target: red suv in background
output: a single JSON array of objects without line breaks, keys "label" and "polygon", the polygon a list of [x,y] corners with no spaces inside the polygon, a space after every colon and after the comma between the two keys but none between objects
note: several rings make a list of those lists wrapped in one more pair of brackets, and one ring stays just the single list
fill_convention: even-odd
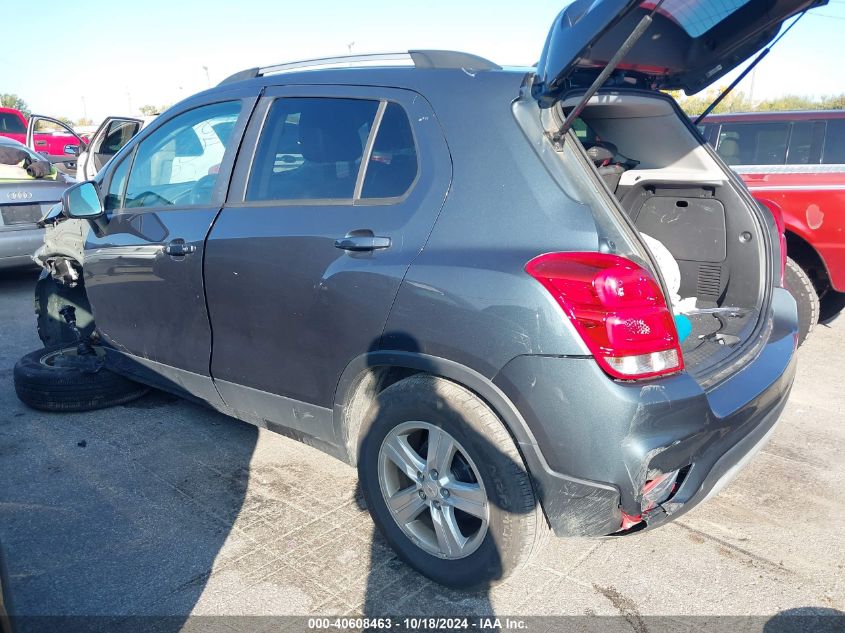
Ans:
[{"label": "red suv in background", "polygon": [[818,320],[829,320],[841,311],[845,303],[845,111],[792,111],[711,115],[698,128],[725,162],[741,176],[754,196],[771,208],[780,210],[783,216],[789,257],[785,273],[786,284],[795,296],[799,306],[800,334],[802,341]]}]

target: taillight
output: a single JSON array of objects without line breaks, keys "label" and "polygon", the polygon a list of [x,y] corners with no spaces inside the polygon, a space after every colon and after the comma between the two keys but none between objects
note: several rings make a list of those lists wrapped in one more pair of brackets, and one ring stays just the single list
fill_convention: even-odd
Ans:
[{"label": "taillight", "polygon": [[781,267],[780,286],[784,288],[784,280],[787,258],[787,248],[785,232],[786,228],[781,208],[778,204],[770,200],[759,199],[758,201],[767,207],[772,214],[776,224],[779,238]]},{"label": "taillight", "polygon": [[673,373],[683,369],[682,355],[672,313],[668,308],[659,285],[647,271],[628,259],[614,255],[592,252],[543,254],[526,264],[526,271],[541,283],[554,297],[569,318],[602,369],[615,378],[634,380]]}]

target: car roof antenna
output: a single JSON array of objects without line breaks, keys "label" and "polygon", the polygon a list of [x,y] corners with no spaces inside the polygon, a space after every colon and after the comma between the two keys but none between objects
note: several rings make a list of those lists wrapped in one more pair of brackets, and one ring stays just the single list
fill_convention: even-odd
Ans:
[{"label": "car roof antenna", "polygon": [[634,45],[642,37],[653,21],[653,16],[666,0],[659,0],[650,13],[644,16],[587,90],[580,101],[567,116],[558,132],[553,137],[553,142],[559,142],[565,135],[579,116],[590,99],[598,91]]},{"label": "car roof antenna", "polygon": [[766,57],[771,50],[795,25],[805,14],[806,14],[806,10],[799,14],[795,20],[770,44],[758,55],[728,87],[724,89],[708,107],[695,119],[694,124],[697,125],[717,107],[756,66]]}]

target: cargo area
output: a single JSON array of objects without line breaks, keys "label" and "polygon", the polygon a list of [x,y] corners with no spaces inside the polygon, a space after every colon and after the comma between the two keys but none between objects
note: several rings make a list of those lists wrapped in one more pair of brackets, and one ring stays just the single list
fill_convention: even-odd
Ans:
[{"label": "cargo area", "polygon": [[[751,335],[757,325],[766,279],[764,234],[757,213],[731,181],[730,176],[714,158],[668,97],[633,91],[600,93],[591,98],[573,128],[605,185],[638,230],[657,261],[667,287],[675,313],[684,315],[690,322],[692,332],[681,342],[686,366],[693,373],[704,372],[736,351]],[[580,99],[576,95],[561,101],[561,116],[565,116]],[[678,264],[675,273],[670,260]]]}]

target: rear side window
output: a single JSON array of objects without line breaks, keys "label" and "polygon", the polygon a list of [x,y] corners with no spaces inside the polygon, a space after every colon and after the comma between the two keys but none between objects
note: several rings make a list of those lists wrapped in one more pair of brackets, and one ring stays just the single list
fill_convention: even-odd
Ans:
[{"label": "rear side window", "polygon": [[789,122],[753,123],[723,124],[720,132],[717,152],[728,165],[781,165],[785,163],[789,130]]},{"label": "rear side window", "polygon": [[324,201],[391,200],[404,196],[413,185],[418,175],[418,153],[412,126],[405,110],[399,103],[371,99],[286,97],[277,99],[271,106],[262,129],[247,186],[245,201]]},{"label": "rear side window", "polygon": [[792,123],[792,130],[790,136],[786,163],[792,165],[800,165],[811,163],[811,158],[814,134],[813,132],[815,123],[812,121],[801,121]]},{"label": "rear side window", "polygon": [[828,164],[845,164],[845,119],[834,119],[827,122],[827,129],[824,146],[823,163]]},{"label": "rear side window", "polygon": [[411,126],[405,111],[399,104],[391,102],[387,104],[377,132],[368,164],[361,194],[361,198],[391,198],[400,197],[409,189],[416,178],[418,168],[417,153]]},{"label": "rear side window", "polygon": [[334,98],[280,98],[273,103],[267,116],[258,145],[246,193],[246,201],[293,200],[323,200],[352,199],[364,151],[380,102],[373,100]]}]

